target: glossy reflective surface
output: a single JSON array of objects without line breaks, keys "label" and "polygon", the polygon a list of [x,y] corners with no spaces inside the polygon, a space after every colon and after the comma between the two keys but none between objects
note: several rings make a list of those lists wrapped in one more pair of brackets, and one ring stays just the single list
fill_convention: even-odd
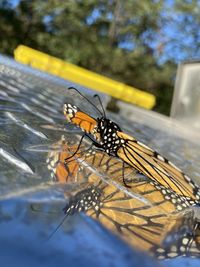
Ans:
[{"label": "glossy reflective surface", "polygon": [[[155,266],[148,257],[135,252],[123,243],[104,230],[99,224],[84,215],[79,215],[67,219],[57,233],[47,242],[45,241],[63,217],[62,209],[65,204],[64,191],[70,192],[70,186],[55,185],[51,179],[50,173],[47,168],[46,160],[48,152],[52,150],[52,145],[59,140],[62,134],[73,141],[75,134],[80,132],[72,126],[65,124],[62,109],[63,104],[66,100],[74,102],[77,106],[81,105],[88,113],[97,116],[94,110],[73,92],[68,93],[67,88],[73,84],[52,77],[18,64],[1,56],[0,71],[0,166],[1,170],[0,181],[0,216],[1,220],[0,231],[1,261],[12,267],[18,262],[20,266],[54,266],[61,265],[78,266],[82,265],[109,266],[132,266],[139,263],[143,266]],[[171,123],[167,118],[163,118],[161,123],[160,117],[151,113],[144,113],[139,109],[133,108],[133,115],[123,118],[123,111],[121,116],[109,114],[124,129],[142,141],[158,150],[174,162],[198,182],[200,181],[200,168],[199,161],[200,155],[199,142],[195,142],[192,133],[188,132],[182,136],[180,134],[181,130],[174,131],[175,122]],[[196,260],[181,258],[181,267],[190,264],[195,267]],[[180,259],[175,259],[167,262],[167,266],[176,266]],[[168,125],[165,132],[164,125]]]}]

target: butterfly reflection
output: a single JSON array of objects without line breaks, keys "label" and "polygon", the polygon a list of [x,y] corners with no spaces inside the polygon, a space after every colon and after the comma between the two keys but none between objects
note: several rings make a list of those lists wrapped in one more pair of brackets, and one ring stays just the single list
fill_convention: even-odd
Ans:
[{"label": "butterfly reflection", "polygon": [[[90,150],[85,152],[84,143],[78,152],[72,157],[71,157],[77,149],[77,145],[69,146],[64,137],[55,145],[60,147],[59,151],[50,152],[47,160],[49,169],[53,180],[62,183],[82,183],[79,188],[70,198],[63,210],[66,215],[72,215],[79,212],[84,212],[89,216],[97,220],[114,233],[118,235],[135,248],[146,251],[160,259],[176,257],[181,255],[186,256],[200,256],[200,225],[194,214],[193,207],[198,206],[198,202],[191,198],[179,194],[159,183],[139,173],[128,165],[124,165],[118,158],[109,156],[108,154],[101,151]],[[129,184],[130,188],[124,186],[124,179]],[[70,160],[65,162],[66,157]]]}]

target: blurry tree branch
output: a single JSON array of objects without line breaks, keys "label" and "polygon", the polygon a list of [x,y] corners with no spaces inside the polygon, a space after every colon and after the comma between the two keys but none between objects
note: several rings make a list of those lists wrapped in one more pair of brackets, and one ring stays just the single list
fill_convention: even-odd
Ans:
[{"label": "blurry tree branch", "polygon": [[196,0],[191,1],[181,0],[168,1],[164,0],[153,1],[145,0],[141,1],[137,0],[70,0],[66,1],[60,0],[50,0],[46,1],[36,0],[19,0],[15,7],[12,0],[1,0],[0,5],[0,31],[1,37],[0,52],[11,55],[18,44],[24,44],[68,61],[125,83],[154,93],[157,97],[157,103],[156,110],[163,113],[169,113],[177,62],[181,60],[200,58],[200,12],[200,2]]}]

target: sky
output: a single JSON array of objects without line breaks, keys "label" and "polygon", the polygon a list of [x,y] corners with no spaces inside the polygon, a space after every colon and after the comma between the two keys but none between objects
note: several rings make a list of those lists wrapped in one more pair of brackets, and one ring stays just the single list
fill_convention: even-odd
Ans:
[{"label": "sky", "polygon": [[15,7],[19,2],[19,0],[10,0],[11,4]]}]

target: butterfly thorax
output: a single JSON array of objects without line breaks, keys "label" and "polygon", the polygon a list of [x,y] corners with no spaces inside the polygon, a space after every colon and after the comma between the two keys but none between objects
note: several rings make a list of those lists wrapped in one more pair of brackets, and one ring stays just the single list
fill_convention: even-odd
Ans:
[{"label": "butterfly thorax", "polygon": [[117,152],[121,145],[124,140],[123,140],[116,134],[120,131],[121,131],[120,127],[115,123],[112,121],[103,117],[97,119],[97,125],[95,131],[97,132],[94,135],[96,139],[100,144],[101,148],[108,154],[111,155],[116,156]]},{"label": "butterfly thorax", "polygon": [[82,212],[86,211],[92,208],[95,210],[96,214],[99,214],[100,209],[102,205],[102,203],[100,199],[102,193],[100,189],[94,186],[89,186],[89,187],[83,190],[82,190],[72,197],[71,198],[69,202],[64,208],[63,210],[65,214],[72,215],[77,212]]}]

